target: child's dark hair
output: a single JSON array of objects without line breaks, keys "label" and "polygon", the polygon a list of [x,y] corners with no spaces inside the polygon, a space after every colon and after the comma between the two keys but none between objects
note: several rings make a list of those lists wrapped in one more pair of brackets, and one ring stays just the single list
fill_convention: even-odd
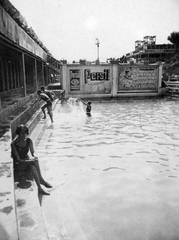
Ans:
[{"label": "child's dark hair", "polygon": [[87,104],[91,105],[91,101],[88,101]]},{"label": "child's dark hair", "polygon": [[22,124],[18,126],[15,133],[18,135],[21,135],[19,134],[23,131],[28,135],[29,134],[29,130],[28,127]]}]

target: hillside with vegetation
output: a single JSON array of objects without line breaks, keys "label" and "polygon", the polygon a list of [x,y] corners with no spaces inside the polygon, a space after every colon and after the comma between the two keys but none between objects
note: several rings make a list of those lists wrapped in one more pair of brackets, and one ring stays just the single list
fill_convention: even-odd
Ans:
[{"label": "hillside with vegetation", "polygon": [[173,45],[174,43],[175,48],[175,52],[171,55],[171,53],[167,58],[166,56],[165,62],[163,66],[163,70],[165,74],[169,74],[171,76],[173,74],[179,74],[179,32],[172,32],[168,38],[167,38]]}]

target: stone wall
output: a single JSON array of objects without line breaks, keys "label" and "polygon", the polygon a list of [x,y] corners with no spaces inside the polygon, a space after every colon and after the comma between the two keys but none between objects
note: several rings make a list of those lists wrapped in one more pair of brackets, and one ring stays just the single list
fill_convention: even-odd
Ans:
[{"label": "stone wall", "polygon": [[84,97],[88,98],[109,97],[132,96],[140,95],[147,96],[155,96],[160,94],[162,66],[158,65],[138,64],[108,64],[92,65],[70,64],[62,66],[63,70],[63,88],[65,91],[65,97]]}]

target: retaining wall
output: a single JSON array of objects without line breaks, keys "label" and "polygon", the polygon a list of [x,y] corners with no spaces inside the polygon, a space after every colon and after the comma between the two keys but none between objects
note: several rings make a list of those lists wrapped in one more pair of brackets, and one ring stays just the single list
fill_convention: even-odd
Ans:
[{"label": "retaining wall", "polygon": [[97,98],[108,98],[140,96],[158,96],[163,94],[161,81],[162,71],[162,65],[136,64],[110,64],[106,63],[106,64],[95,65],[91,64],[88,65],[72,64],[63,65],[62,68],[63,89],[65,90],[65,98],[74,97]]}]

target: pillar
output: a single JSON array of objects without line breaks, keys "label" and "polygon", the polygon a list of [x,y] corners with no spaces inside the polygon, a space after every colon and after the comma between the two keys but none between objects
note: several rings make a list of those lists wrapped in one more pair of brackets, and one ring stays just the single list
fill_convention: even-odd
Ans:
[{"label": "pillar", "polygon": [[43,85],[45,85],[44,72],[44,63],[42,61],[42,81]]},{"label": "pillar", "polygon": [[35,87],[35,91],[37,91],[39,86],[38,87],[39,83],[38,85],[37,74],[37,61],[38,60],[34,59],[34,73]]},{"label": "pillar", "polygon": [[24,53],[22,53],[22,71],[23,75],[22,73],[23,83],[23,95],[25,98],[26,94],[26,79],[25,64],[25,60]]},{"label": "pillar", "polygon": [[162,73],[163,65],[161,62],[160,65],[158,67],[158,79],[159,77],[158,82],[158,88],[161,88],[162,86]]}]

